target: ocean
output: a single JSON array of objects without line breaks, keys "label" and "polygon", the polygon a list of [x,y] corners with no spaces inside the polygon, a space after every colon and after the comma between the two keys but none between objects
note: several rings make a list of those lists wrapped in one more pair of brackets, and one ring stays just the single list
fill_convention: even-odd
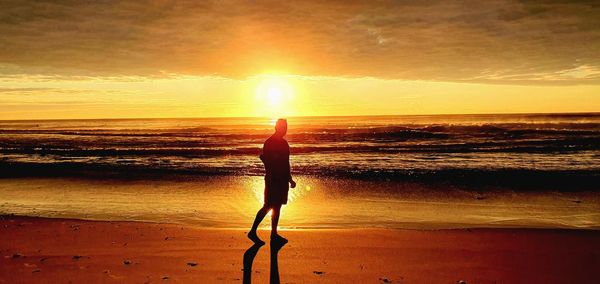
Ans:
[{"label": "ocean", "polygon": [[[282,228],[344,228],[365,227],[438,229],[443,228],[500,227],[600,229],[600,113],[582,114],[459,115],[322,117],[290,117],[287,138],[291,147],[292,172],[298,182],[298,188],[291,190],[289,204],[285,206],[281,224]],[[0,214],[75,218],[99,220],[128,220],[190,224],[204,227],[245,228],[250,225],[256,211],[262,205],[263,167],[258,157],[263,142],[273,131],[274,120],[263,118],[195,118],[191,119],[139,119],[0,121]]]},{"label": "ocean", "polygon": [[[479,180],[506,175],[541,180],[554,176],[567,178],[575,176],[580,181],[597,182],[600,168],[600,113],[583,114],[462,115],[321,117],[307,117],[289,118],[288,140],[291,146],[293,174],[381,180],[414,179]],[[273,132],[273,120],[260,118],[199,118],[192,119],[51,120],[33,121],[0,121],[0,161],[6,174],[67,174],[81,170],[92,170],[96,173],[108,172],[149,173],[177,173],[211,175],[235,175],[254,176],[263,174],[262,164],[258,158],[263,141]]]}]

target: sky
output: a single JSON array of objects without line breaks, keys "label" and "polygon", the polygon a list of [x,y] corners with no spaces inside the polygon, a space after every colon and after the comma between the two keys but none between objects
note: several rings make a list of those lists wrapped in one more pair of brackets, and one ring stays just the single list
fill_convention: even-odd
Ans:
[{"label": "sky", "polygon": [[528,1],[166,1],[68,1],[0,0],[0,119],[53,119],[151,117],[288,116],[317,115],[383,115],[471,113],[600,112],[600,2],[551,0]]}]

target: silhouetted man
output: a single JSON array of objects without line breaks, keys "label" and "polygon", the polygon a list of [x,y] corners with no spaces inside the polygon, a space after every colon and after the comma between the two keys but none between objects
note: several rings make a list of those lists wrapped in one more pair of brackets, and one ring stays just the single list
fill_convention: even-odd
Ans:
[{"label": "silhouetted man", "polygon": [[295,188],[296,184],[291,176],[289,158],[290,152],[288,142],[283,138],[287,132],[287,122],[284,118],[276,121],[275,132],[272,136],[268,138],[264,144],[262,153],[260,157],[264,165],[266,173],[265,178],[264,205],[257,213],[252,227],[248,234],[249,238],[256,243],[265,244],[257,235],[257,228],[268,212],[272,209],[271,238],[271,242],[287,242],[286,239],[277,234],[277,228],[282,204],[287,204],[287,200],[289,187]]}]

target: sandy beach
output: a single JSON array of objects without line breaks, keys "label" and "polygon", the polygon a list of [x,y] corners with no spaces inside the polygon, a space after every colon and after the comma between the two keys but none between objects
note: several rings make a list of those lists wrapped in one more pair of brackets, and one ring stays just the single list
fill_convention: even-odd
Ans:
[{"label": "sandy beach", "polygon": [[[600,232],[588,230],[518,229],[407,230],[378,229],[318,230],[288,230],[282,232],[290,241],[277,252],[276,246],[252,247],[243,230],[207,229],[182,225],[135,222],[116,222],[5,216],[0,221],[0,283],[124,283],[160,283],[171,281],[186,283],[236,283],[251,280],[255,283],[265,283],[278,274],[281,283],[444,283],[541,283],[592,283],[600,281],[599,263],[600,245]],[[244,261],[247,266],[251,260],[253,264],[244,276]],[[261,238],[266,239],[268,232],[260,231]]]}]

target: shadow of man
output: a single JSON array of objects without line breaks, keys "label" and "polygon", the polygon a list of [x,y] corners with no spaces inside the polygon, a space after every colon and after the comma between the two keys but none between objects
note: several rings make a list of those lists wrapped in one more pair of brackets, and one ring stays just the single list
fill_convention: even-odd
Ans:
[{"label": "shadow of man", "polygon": [[280,282],[279,272],[278,267],[278,254],[280,250],[287,242],[276,241],[272,241],[270,245],[270,283],[273,284],[279,284]]},{"label": "shadow of man", "polygon": [[[258,252],[263,245],[264,244],[255,244],[248,248],[245,252],[243,256],[243,284],[250,284],[252,276],[252,268],[253,262]],[[270,284],[279,284],[280,282],[279,272],[278,265],[278,253],[282,247],[287,243],[284,242],[271,242],[270,247]]]},{"label": "shadow of man", "polygon": [[243,256],[243,283],[246,284],[250,284],[251,282],[252,270],[252,265],[255,257],[259,250],[264,244],[260,243],[255,243],[255,244],[250,247],[250,248],[246,250]]}]

